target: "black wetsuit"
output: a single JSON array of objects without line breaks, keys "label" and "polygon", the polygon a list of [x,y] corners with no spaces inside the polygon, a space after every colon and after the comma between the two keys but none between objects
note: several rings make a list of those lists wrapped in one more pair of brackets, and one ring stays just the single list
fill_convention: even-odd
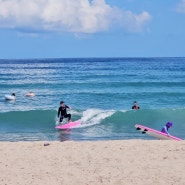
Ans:
[{"label": "black wetsuit", "polygon": [[60,122],[64,121],[63,120],[63,118],[68,118],[68,121],[71,120],[71,114],[67,114],[67,108],[71,108],[69,106],[65,105],[65,107],[60,106],[58,110],[58,119],[60,115]]},{"label": "black wetsuit", "polygon": [[133,108],[131,109],[140,109],[140,107],[135,105],[131,107]]}]

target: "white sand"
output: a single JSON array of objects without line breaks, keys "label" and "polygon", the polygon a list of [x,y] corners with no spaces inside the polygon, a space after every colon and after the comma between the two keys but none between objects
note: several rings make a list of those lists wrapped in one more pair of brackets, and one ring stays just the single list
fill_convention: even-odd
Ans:
[{"label": "white sand", "polygon": [[[121,185],[119,184],[128,185],[185,185],[185,141],[163,141],[155,140],[151,141],[141,140],[122,140],[118,141],[107,141],[85,142],[75,142],[71,141],[63,142],[0,142],[0,185],[96,185],[100,184],[109,185]],[[49,146],[44,146],[44,143],[49,143]]]}]

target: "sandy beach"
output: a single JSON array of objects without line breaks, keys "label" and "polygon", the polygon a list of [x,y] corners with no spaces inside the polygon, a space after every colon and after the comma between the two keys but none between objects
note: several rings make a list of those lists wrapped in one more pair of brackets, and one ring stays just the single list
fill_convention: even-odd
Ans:
[{"label": "sandy beach", "polygon": [[[85,185],[109,184],[114,185],[120,184],[129,185],[147,185],[151,184],[170,185],[185,185],[185,164],[184,160],[185,152],[185,141],[180,142],[176,141],[142,140],[122,140],[118,141],[75,142],[73,141],[61,142],[0,142],[0,185],[40,185],[44,184],[51,185],[72,185],[76,184]],[[46,147],[45,144],[49,144]]]}]

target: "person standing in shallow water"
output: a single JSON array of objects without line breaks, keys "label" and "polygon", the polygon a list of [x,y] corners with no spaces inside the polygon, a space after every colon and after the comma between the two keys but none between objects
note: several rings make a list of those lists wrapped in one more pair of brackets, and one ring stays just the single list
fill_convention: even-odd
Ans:
[{"label": "person standing in shallow water", "polygon": [[67,109],[72,109],[72,108],[64,104],[66,103],[63,101],[60,102],[60,107],[58,109],[58,114],[59,122],[61,123],[62,122],[64,118],[68,118],[68,122],[72,121],[71,120],[71,114],[67,114]]},{"label": "person standing in shallow water", "polygon": [[167,134],[169,137],[170,135],[168,131],[169,128],[172,127],[173,123],[172,125],[172,122],[167,122],[165,126],[162,128],[161,132]]},{"label": "person standing in shallow water", "polygon": [[132,109],[137,109],[135,110],[139,109],[140,109],[140,108],[135,100],[132,107]]}]

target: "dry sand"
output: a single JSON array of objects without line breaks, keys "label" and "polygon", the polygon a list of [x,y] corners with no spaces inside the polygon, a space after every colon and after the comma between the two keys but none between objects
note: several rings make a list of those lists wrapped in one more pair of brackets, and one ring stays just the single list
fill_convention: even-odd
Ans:
[{"label": "dry sand", "polygon": [[[121,185],[119,184],[128,185],[185,185],[185,141],[180,141],[138,140],[122,140],[118,141],[106,141],[84,142],[77,142],[71,141],[63,142],[0,142],[0,185],[96,185],[100,184],[109,185]],[[44,146],[45,143],[49,143],[49,146]]]}]

